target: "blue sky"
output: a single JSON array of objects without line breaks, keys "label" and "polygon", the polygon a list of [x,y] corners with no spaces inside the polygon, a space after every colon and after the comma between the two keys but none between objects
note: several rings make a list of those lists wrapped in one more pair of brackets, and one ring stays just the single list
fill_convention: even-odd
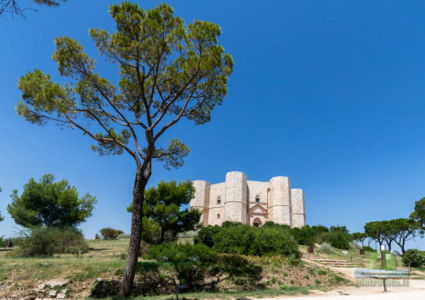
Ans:
[{"label": "blue sky", "polygon": [[[271,0],[265,1],[237,0],[194,1],[167,1],[187,23],[200,19],[218,23],[222,29],[221,43],[234,58],[235,68],[229,83],[229,93],[223,105],[214,112],[212,122],[202,126],[183,123],[176,126],[168,137],[180,137],[192,150],[183,168],[171,171],[155,166],[151,186],[162,180],[204,179],[213,182],[221,182],[228,170],[243,170],[251,180],[265,180],[278,175],[290,176],[293,187],[301,187],[305,190],[308,224],[347,225],[351,231],[361,230],[364,223],[373,220],[407,217],[412,210],[415,201],[425,196],[425,32],[425,1],[336,1]],[[93,56],[97,53],[88,35],[88,28],[105,28],[113,31],[114,25],[107,12],[109,5],[116,1],[96,0],[71,0],[59,8],[40,8],[38,12],[27,11],[25,19],[0,17],[0,127],[2,131],[0,143],[0,210],[6,218],[0,225],[0,235],[11,235],[21,230],[5,212],[12,189],[19,189],[30,178],[53,172],[58,178],[66,178],[83,193],[89,192],[97,197],[99,201],[92,217],[80,227],[89,238],[102,227],[110,226],[129,232],[130,216],[125,209],[130,203],[134,166],[129,157],[99,157],[89,149],[91,141],[77,131],[60,129],[52,125],[41,127],[29,124],[15,114],[14,108],[20,96],[16,83],[21,75],[35,68],[51,73],[54,79],[59,79],[55,64],[51,59],[54,38],[60,35],[70,36],[80,41]],[[143,8],[151,8],[161,1],[137,1]],[[116,77],[110,68],[104,68],[105,76]],[[424,240],[412,243],[414,247],[425,246]],[[31,3],[22,0],[23,6],[34,7]]]}]

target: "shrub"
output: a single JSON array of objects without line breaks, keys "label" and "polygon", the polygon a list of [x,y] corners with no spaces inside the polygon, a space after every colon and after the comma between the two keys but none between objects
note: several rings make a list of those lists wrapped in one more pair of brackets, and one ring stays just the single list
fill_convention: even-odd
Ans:
[{"label": "shrub", "polygon": [[328,243],[324,243],[320,245],[320,252],[328,254],[334,253],[333,252],[332,246]]},{"label": "shrub", "polygon": [[117,237],[117,239],[129,239],[130,237],[130,235],[129,234],[121,233],[123,234],[119,234]]},{"label": "shrub", "polygon": [[340,249],[349,250],[350,248],[351,237],[350,234],[345,232],[341,230],[334,230],[336,231],[331,231],[326,233],[322,233],[322,237],[324,241],[328,242],[332,247]]},{"label": "shrub", "polygon": [[8,241],[8,240],[3,237],[5,236],[0,236],[0,247],[7,247]]},{"label": "shrub", "polygon": [[291,235],[285,230],[270,226],[257,228],[246,225],[238,225],[229,227],[223,228],[213,236],[214,250],[221,253],[239,254],[260,256],[269,255],[276,255],[291,256],[295,258],[300,258],[300,253],[298,247]]},{"label": "shrub", "polygon": [[176,244],[167,243],[151,247],[147,254],[147,258],[154,259],[160,262],[164,262],[172,265],[174,269],[174,273],[171,277],[171,282],[175,285],[176,293],[181,292],[191,292],[205,290],[215,290],[218,283],[224,280],[230,280],[237,284],[250,285],[261,279],[261,275],[262,269],[249,263],[245,258],[235,255],[219,255],[213,250],[203,244],[189,245],[191,244]]},{"label": "shrub", "polygon": [[293,228],[292,230],[292,234],[298,244],[303,245],[310,246],[314,245],[315,240],[316,238],[316,234],[314,230],[308,225],[306,225],[300,228]]},{"label": "shrub", "polygon": [[409,249],[403,254],[402,259],[404,265],[414,267],[420,267],[424,265],[425,265],[425,251],[423,251],[416,249]]},{"label": "shrub", "polygon": [[376,250],[369,246],[363,246],[362,249],[369,252],[375,252]]},{"label": "shrub", "polygon": [[215,234],[216,234],[221,230],[220,226],[214,225],[216,226],[212,226],[202,227],[199,231],[197,237],[195,237],[194,242],[195,244],[202,243],[209,247],[213,247],[214,246],[214,242],[213,238]]},{"label": "shrub", "polygon": [[292,236],[285,231],[277,228],[253,228],[251,227],[254,233],[254,238],[253,242],[249,248],[249,253],[244,253],[247,254],[260,256],[269,255],[276,255],[291,256],[297,258],[301,257],[298,247]]},{"label": "shrub", "polygon": [[77,229],[63,229],[42,227],[42,228],[33,229],[23,234],[17,241],[18,248],[17,250],[17,254],[23,256],[51,256],[57,253],[72,253],[74,254],[87,252],[88,246],[84,239],[83,235]]},{"label": "shrub", "polygon": [[119,235],[124,233],[123,231],[114,229],[107,227],[109,228],[104,228],[100,230],[100,234],[102,235],[102,238],[106,240],[117,239],[117,238]]}]

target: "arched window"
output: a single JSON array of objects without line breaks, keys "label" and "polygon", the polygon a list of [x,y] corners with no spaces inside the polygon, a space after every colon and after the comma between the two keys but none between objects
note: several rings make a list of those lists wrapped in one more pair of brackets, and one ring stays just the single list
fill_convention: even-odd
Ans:
[{"label": "arched window", "polygon": [[217,219],[220,219],[220,214],[217,214]]},{"label": "arched window", "polygon": [[260,202],[260,196],[257,194],[255,198],[255,202],[258,203]]},{"label": "arched window", "polygon": [[221,198],[219,195],[217,198],[217,204],[221,204]]}]

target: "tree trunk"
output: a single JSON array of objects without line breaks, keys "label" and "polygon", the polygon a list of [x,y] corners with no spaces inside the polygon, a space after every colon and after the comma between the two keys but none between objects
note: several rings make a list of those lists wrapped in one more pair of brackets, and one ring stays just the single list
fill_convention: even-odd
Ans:
[{"label": "tree trunk", "polygon": [[122,281],[120,289],[120,296],[128,296],[131,292],[136,270],[140,249],[142,233],[142,225],[143,209],[144,193],[146,186],[151,174],[150,163],[145,164],[137,170],[133,191],[132,214],[131,232],[128,253],[127,264]]}]

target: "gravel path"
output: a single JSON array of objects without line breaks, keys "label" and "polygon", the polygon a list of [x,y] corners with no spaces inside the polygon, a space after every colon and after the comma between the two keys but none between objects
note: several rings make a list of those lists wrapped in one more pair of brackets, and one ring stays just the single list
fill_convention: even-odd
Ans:
[{"label": "gravel path", "polygon": [[387,293],[383,292],[382,287],[346,287],[336,290],[328,292],[314,291],[310,295],[304,296],[280,297],[265,299],[267,298],[262,298],[262,300],[271,300],[286,299],[303,300],[345,300],[425,300],[425,280],[410,280],[410,287],[388,287],[389,291]]}]

